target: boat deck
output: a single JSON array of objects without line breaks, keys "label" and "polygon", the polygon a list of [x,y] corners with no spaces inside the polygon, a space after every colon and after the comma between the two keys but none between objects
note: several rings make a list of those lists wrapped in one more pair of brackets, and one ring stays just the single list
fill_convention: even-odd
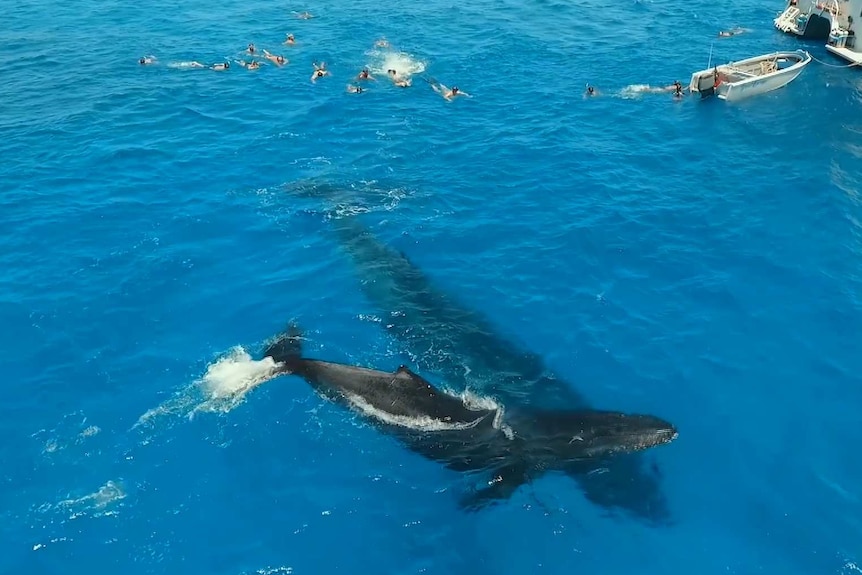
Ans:
[{"label": "boat deck", "polygon": [[835,47],[830,45],[825,45],[827,50],[852,63],[862,65],[862,53],[850,50],[851,49]]}]

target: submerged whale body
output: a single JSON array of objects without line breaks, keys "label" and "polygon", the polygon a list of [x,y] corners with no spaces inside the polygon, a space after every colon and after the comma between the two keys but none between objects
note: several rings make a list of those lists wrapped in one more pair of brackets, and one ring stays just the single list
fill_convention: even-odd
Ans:
[{"label": "submerged whale body", "polygon": [[520,486],[550,471],[592,470],[616,454],[639,451],[671,442],[678,436],[674,425],[654,416],[590,410],[553,410],[534,408],[504,410],[504,406],[480,407],[439,389],[404,366],[390,372],[302,357],[301,336],[294,325],[263,352],[278,364],[279,373],[300,376],[325,397],[356,410],[379,429],[397,438],[411,450],[456,471],[494,473],[495,480],[489,486],[464,497],[459,504],[466,509],[478,509],[491,502],[507,499]]},{"label": "submerged whale body", "polygon": [[[421,362],[422,369],[438,375],[450,383],[463,381],[466,368],[470,371],[472,383],[478,393],[492,395],[511,406],[518,405],[588,410],[593,408],[584,395],[569,382],[551,373],[540,356],[509,341],[499,334],[490,320],[476,311],[462,305],[454,298],[436,288],[433,281],[403,253],[383,243],[355,217],[332,218],[331,223],[344,249],[354,262],[361,289],[387,319],[386,330],[405,344],[406,348]],[[586,498],[609,513],[621,511],[656,525],[672,523],[667,499],[661,487],[661,477],[657,464],[646,461],[640,452],[616,457],[604,464],[596,474],[597,468],[574,465],[564,471],[580,484]]]}]

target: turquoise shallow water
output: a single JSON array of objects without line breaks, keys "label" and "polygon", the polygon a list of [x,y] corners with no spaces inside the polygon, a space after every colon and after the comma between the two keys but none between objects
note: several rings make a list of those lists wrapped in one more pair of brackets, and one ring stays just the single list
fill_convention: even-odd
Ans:
[{"label": "turquoise shallow water", "polygon": [[[705,66],[716,31],[739,24],[750,32],[714,43],[713,58],[723,61],[777,49],[805,47],[821,60],[840,66],[816,44],[805,45],[771,29],[778,5],[651,2],[596,3],[429,2],[214,5],[192,2],[14,4],[0,32],[0,155],[0,317],[3,366],[0,572],[19,573],[331,573],[783,573],[852,575],[862,561],[859,444],[862,247],[860,77],[857,71],[813,63],[786,89],[737,105],[632,93],[632,85],[669,83]],[[454,503],[463,478],[419,457],[315,396],[299,378],[280,378],[239,394],[251,364],[237,345],[257,359],[264,342],[294,317],[306,328],[315,356],[389,369],[406,362],[437,383],[464,365],[468,382],[494,378],[492,358],[434,331],[412,332],[401,318],[434,317],[383,299],[374,285],[394,269],[355,257],[339,232],[348,221],[371,231],[380,243],[405,254],[436,290],[487,321],[494,342],[507,341],[598,407],[655,413],[676,423],[681,438],[643,458],[657,469],[670,520],[659,526],[597,507],[570,478],[549,475],[483,514],[461,514]],[[234,60],[249,42],[291,59],[285,68],[188,70],[176,62]],[[401,90],[379,80],[363,94],[347,94],[344,87],[363,65],[378,73],[392,64],[414,69],[414,86]],[[423,76],[461,87],[474,97],[448,103],[428,88]],[[312,62],[323,59],[333,75],[311,84]],[[394,57],[372,46],[384,34],[398,51]],[[586,82],[597,85],[601,97],[583,99]],[[158,56],[154,67],[136,64],[144,53]],[[296,34],[298,46],[280,46],[287,31]],[[307,9],[317,17],[298,21],[292,12]]]}]

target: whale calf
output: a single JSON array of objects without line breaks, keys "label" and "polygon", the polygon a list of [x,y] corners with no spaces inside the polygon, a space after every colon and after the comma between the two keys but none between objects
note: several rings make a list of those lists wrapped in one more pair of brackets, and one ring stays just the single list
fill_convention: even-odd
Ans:
[{"label": "whale calf", "polygon": [[587,472],[601,466],[601,462],[621,453],[640,451],[671,442],[679,435],[673,424],[655,416],[583,409],[563,410],[531,407],[479,406],[439,389],[403,365],[393,372],[306,358],[302,356],[301,334],[294,324],[263,352],[277,363],[279,373],[300,376],[325,397],[356,410],[379,429],[397,438],[411,450],[456,471],[493,473],[493,480],[484,488],[464,496],[459,503],[462,508],[475,510],[495,501],[505,500],[521,486],[550,471]]}]

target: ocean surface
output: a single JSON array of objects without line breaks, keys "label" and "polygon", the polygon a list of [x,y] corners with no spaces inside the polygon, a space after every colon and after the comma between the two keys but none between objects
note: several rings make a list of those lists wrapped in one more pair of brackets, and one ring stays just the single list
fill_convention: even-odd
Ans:
[{"label": "ocean surface", "polygon": [[[631,0],[616,3],[489,0],[271,2],[51,2],[23,0],[6,5],[0,39],[0,357],[3,369],[0,422],[0,574],[466,574],[577,573],[851,575],[862,573],[862,351],[862,75],[822,49],[772,29],[782,2]],[[486,336],[517,360],[530,354],[566,389],[575,389],[597,408],[656,414],[678,426],[679,439],[642,455],[659,476],[668,519],[658,524],[596,505],[570,477],[549,473],[496,506],[468,514],[456,504],[466,478],[410,451],[351,412],[319,398],[300,377],[273,377],[261,350],[292,318],[305,332],[309,356],[390,370],[404,363],[438,385],[471,390],[495,379],[492,353],[428,328],[412,340],[409,322],[441,313],[433,298],[420,310],[375,290],[408,268],[422,273],[412,285],[444,296],[486,323]],[[665,86],[713,63],[797,47],[818,57],[789,87],[739,104],[642,92],[643,85]],[[377,262],[347,248],[344,223],[408,259]],[[290,61],[249,71],[236,63],[251,42]],[[360,95],[345,90],[364,66],[376,77]],[[469,93],[449,103],[429,86],[436,81]],[[396,88],[384,76],[391,67],[412,78],[412,87]],[[312,62],[325,62],[331,74],[311,83]],[[228,71],[191,68],[191,63],[231,62]],[[736,26],[746,33],[721,40],[716,32]],[[585,99],[588,82],[600,93]]]}]

